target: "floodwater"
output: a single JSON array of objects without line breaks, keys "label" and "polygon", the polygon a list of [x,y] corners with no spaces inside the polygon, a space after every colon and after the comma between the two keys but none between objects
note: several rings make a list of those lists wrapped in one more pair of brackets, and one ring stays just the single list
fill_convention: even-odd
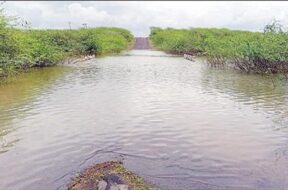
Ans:
[{"label": "floodwater", "polygon": [[143,177],[151,184],[165,190],[211,190],[217,189],[241,190],[288,190],[288,86],[285,80],[258,75],[249,75],[226,69],[209,68],[200,58],[193,62],[161,52],[148,50],[134,50],[115,56],[102,57],[73,65],[39,69],[23,74],[13,81],[0,87],[0,190],[39,190],[64,189],[71,178],[84,169],[96,163],[112,159],[122,160],[128,169]]}]

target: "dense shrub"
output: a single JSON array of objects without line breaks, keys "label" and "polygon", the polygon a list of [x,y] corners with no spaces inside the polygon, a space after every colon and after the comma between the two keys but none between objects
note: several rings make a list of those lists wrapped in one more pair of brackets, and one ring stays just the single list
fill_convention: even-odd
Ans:
[{"label": "dense shrub", "polygon": [[256,32],[240,31],[224,29],[207,29],[203,28],[185,29],[173,29],[169,28],[165,29],[157,28],[151,28],[150,38],[153,44],[160,49],[174,53],[186,53],[196,55],[206,55],[209,63],[217,64],[233,63],[237,68],[248,72],[252,71],[262,73],[268,72],[272,73],[281,72],[288,72],[288,34],[279,29],[279,26],[276,31],[272,28],[276,25],[273,24],[266,27],[265,32]]},{"label": "dense shrub", "polygon": [[0,77],[4,77],[21,69],[26,69],[35,66],[48,66],[57,64],[60,61],[71,56],[92,54],[96,55],[110,53],[116,53],[127,48],[133,42],[133,36],[128,30],[120,28],[109,28],[105,27],[71,30],[45,30],[17,29],[9,26],[7,18],[4,14],[2,9],[0,9]]}]

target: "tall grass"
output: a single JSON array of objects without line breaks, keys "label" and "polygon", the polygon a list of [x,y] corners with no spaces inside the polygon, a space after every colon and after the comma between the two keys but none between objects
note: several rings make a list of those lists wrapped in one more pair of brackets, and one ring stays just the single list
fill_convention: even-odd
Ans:
[{"label": "tall grass", "polygon": [[223,64],[232,63],[237,68],[246,72],[269,73],[277,73],[281,72],[288,73],[288,33],[276,28],[275,24],[265,26],[265,32],[253,32],[222,29],[209,29],[205,28],[183,29],[173,29],[169,28],[165,29],[157,28],[151,28],[150,38],[153,44],[160,49],[174,53],[181,54],[187,53],[194,55],[203,55],[207,56],[207,59],[210,64]]},{"label": "tall grass", "polygon": [[109,27],[111,28],[104,27],[84,29],[66,30],[44,30],[22,29],[17,29],[9,25],[8,19],[4,14],[2,9],[0,9],[0,78],[13,74],[22,69],[25,69],[36,66],[49,66],[57,64],[60,61],[72,56],[83,55],[96,55],[110,53],[116,53],[129,47],[133,40],[132,34],[127,29]]}]

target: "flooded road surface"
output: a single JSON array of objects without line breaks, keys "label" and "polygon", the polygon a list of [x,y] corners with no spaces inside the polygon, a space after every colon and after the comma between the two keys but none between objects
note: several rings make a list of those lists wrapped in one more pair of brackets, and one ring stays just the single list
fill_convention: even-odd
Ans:
[{"label": "flooded road surface", "polygon": [[96,163],[113,159],[123,160],[126,167],[161,189],[182,190],[238,189],[245,190],[255,189],[268,190],[288,190],[288,88],[286,82],[275,77],[273,83],[270,77],[242,74],[234,71],[208,68],[200,59],[193,62],[157,51],[135,50],[120,55],[99,58],[66,67],[59,67],[36,70],[20,76],[18,80],[0,87],[0,190],[38,190],[65,189],[70,178],[87,167]]}]

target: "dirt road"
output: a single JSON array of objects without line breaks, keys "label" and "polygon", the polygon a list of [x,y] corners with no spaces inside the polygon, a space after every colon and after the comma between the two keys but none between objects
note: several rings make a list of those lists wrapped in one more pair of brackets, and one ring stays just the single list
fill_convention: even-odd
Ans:
[{"label": "dirt road", "polygon": [[137,37],[136,36],[135,41],[134,49],[138,50],[145,49],[151,49],[149,42],[149,38],[143,37]]}]

